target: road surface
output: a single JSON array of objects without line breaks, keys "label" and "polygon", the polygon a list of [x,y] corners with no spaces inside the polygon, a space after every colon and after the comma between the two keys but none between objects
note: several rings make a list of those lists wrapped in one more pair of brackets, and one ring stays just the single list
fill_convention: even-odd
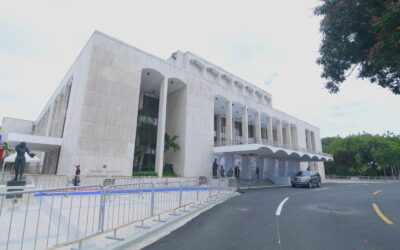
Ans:
[{"label": "road surface", "polygon": [[167,249],[211,250],[216,249],[300,249],[317,250],[360,249],[364,250],[373,249],[400,249],[400,184],[391,184],[326,184],[319,188],[299,188],[281,187],[252,190],[246,191],[241,195],[231,199],[205,212],[175,231],[145,248],[146,250]]}]

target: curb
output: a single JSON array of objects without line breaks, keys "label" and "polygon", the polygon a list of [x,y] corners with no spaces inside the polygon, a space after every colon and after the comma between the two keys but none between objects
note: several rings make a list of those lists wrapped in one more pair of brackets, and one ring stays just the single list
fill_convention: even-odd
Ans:
[{"label": "curb", "polygon": [[287,187],[291,185],[266,185],[264,186],[255,186],[247,187],[249,186],[238,187],[238,190],[249,190],[253,189],[268,188],[284,187]]},{"label": "curb", "polygon": [[167,219],[165,223],[158,223],[149,229],[145,229],[140,232],[127,237],[123,242],[117,242],[113,244],[107,245],[104,249],[112,249],[116,250],[129,249],[140,249],[145,247],[151,244],[165,236],[188,222],[202,213],[223,202],[240,194],[235,192],[235,193],[226,196],[219,200],[215,201],[177,217],[172,217]]}]

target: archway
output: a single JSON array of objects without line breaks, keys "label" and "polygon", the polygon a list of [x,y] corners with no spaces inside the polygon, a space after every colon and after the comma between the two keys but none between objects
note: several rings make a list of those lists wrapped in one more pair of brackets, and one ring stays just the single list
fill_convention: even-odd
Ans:
[{"label": "archway", "polygon": [[164,76],[159,72],[154,69],[146,68],[141,71],[141,80],[138,111],[137,124],[135,143],[135,147],[133,167],[133,171],[141,171],[145,170],[150,171],[155,171],[156,152],[157,144],[157,136],[159,111],[160,89]]}]

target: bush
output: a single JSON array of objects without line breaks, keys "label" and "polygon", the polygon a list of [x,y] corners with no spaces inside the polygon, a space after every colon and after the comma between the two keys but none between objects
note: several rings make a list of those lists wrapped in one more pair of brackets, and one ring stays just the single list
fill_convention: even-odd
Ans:
[{"label": "bush", "polygon": [[173,168],[173,164],[165,164],[163,171],[163,176],[168,177],[177,177],[177,176],[174,172]]},{"label": "bush", "polygon": [[133,176],[157,176],[157,173],[153,171],[134,171],[133,174]]}]

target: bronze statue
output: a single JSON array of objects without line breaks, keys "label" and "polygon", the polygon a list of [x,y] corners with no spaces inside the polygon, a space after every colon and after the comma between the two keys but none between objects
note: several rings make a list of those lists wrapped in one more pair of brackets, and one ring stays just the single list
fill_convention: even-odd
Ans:
[{"label": "bronze statue", "polygon": [[31,154],[27,147],[25,142],[22,142],[16,146],[15,150],[17,154],[14,164],[15,176],[13,180],[14,181],[21,181],[25,166],[26,161],[25,157],[25,153],[29,153],[27,154],[32,158],[36,155],[32,153]]}]

